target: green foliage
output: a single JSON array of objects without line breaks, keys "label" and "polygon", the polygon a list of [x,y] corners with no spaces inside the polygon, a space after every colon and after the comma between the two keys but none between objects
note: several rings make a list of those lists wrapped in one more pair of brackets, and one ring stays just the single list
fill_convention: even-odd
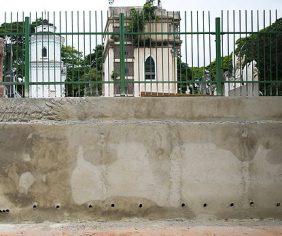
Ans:
[{"label": "green foliage", "polygon": [[[222,57],[222,67],[223,73],[226,72],[232,73],[232,67],[233,69],[232,60],[232,55],[227,55],[229,56]],[[216,61],[212,61],[210,65],[205,68],[210,72],[211,78],[213,80],[215,80],[216,76]]]},{"label": "green foliage", "polygon": [[130,10],[130,19],[128,25],[128,31],[131,32],[143,32],[145,27],[145,21],[143,13],[143,11],[141,11],[141,12],[133,8],[133,9]]},{"label": "green foliage", "polygon": [[[81,66],[83,61],[82,53],[80,52],[76,49],[70,46],[62,46],[61,51],[61,57],[63,62],[67,69],[67,77],[66,81],[71,82],[75,82],[80,81],[83,75],[89,71],[89,68]],[[66,87],[66,96],[79,96],[81,91],[84,85],[78,84],[67,84]]]},{"label": "green foliage", "polygon": [[78,51],[78,50],[73,47],[69,46],[65,46],[63,45],[61,49],[61,56],[62,60],[67,67],[67,68],[72,67],[76,67],[81,65],[83,61],[82,53]]},{"label": "green foliage", "polygon": [[[205,75],[205,70],[209,71],[210,76],[213,81],[216,79],[216,61],[212,61],[207,67],[194,67],[192,68],[193,76],[193,80],[195,80],[195,82],[193,88],[193,93],[196,94],[200,94],[199,87],[195,86],[197,84],[201,84]],[[232,62],[232,56],[230,55],[228,56],[222,57],[222,67],[223,73],[226,72],[232,73],[232,67],[233,69]],[[211,89],[213,83],[210,83],[209,88]]]},{"label": "green foliage", "polygon": [[[130,10],[129,20],[127,30],[129,32],[137,33],[141,33],[144,32],[146,23],[147,23],[154,20],[156,18],[155,14],[155,10],[156,8],[152,5],[154,4],[147,2],[149,3],[144,4],[143,8],[141,11],[134,8]],[[133,35],[132,38],[134,44],[137,45],[139,42],[140,44],[140,35]],[[144,43],[144,40],[142,40],[143,42],[141,43]],[[152,41],[149,38],[150,42]]]},{"label": "green foliage", "polygon": [[239,39],[236,43],[237,45],[236,54],[240,56],[244,55],[245,57],[244,65],[251,62],[256,60],[259,73],[259,81],[273,81],[270,83],[260,83],[260,91],[265,95],[273,95],[278,93],[278,95],[282,95],[282,83],[275,83],[275,81],[282,81],[282,66],[281,68],[282,60],[282,17],[270,26],[262,30],[257,34],[252,34],[248,37]]},{"label": "green foliage", "polygon": [[91,65],[91,67],[96,69],[98,71],[102,71],[103,69],[103,63],[104,59],[103,56],[104,50],[104,46],[102,45],[97,45],[93,52],[85,57],[82,64],[85,65]]},{"label": "green foliage", "polygon": [[83,93],[84,96],[101,96],[102,94],[102,76],[102,71],[99,71],[95,68],[91,68],[90,71],[82,76],[82,81],[86,81],[87,83],[84,84]]},{"label": "green foliage", "polygon": [[[104,49],[102,45],[97,45],[93,52],[84,58],[81,52],[70,46],[62,46],[61,51],[62,60],[67,68],[67,81],[75,83],[73,84],[66,84],[66,96],[94,96],[101,95],[101,83],[90,83],[94,81],[102,81],[103,59],[103,51]],[[13,71],[14,76],[17,78],[24,76],[24,65],[25,61],[24,52],[24,45],[25,41],[24,34],[24,22],[14,22],[10,23],[3,23],[0,27],[0,32],[10,39],[12,47],[6,47],[6,55],[4,63],[4,74],[8,75]],[[45,21],[40,18],[30,24],[31,33],[35,33],[35,27],[43,24],[53,25]],[[20,35],[11,35],[19,32]],[[74,82],[86,82],[79,84]]]},{"label": "green foliage", "polygon": [[103,53],[104,47],[101,45],[97,45],[93,52],[83,58],[82,53],[72,47],[68,46],[62,46],[62,60],[67,68],[67,77],[66,81],[74,83],[66,84],[66,96],[100,96],[102,92],[102,84],[96,82],[102,81],[103,69]]},{"label": "green foliage", "polygon": [[82,78],[84,74],[88,73],[90,69],[89,67],[78,66],[76,67],[70,65],[70,66],[67,67],[67,76],[66,81],[71,83],[66,84],[65,87],[66,93],[66,97],[71,97],[84,96],[84,91],[85,84],[83,83],[76,83],[79,82],[83,82]]},{"label": "green foliage", "polygon": [[198,78],[198,79],[203,77],[204,76],[205,68],[206,67],[194,67],[193,66],[192,71],[193,78]]},{"label": "green foliage", "polygon": [[[1,24],[0,29],[0,34],[2,34],[2,37],[8,39],[10,42],[6,45],[5,50],[4,66],[3,70],[4,78],[4,82],[9,75],[15,78],[18,83],[20,78],[24,78],[25,72],[25,62],[24,45],[25,41],[24,32],[24,21],[19,21],[17,22],[5,23]],[[30,28],[32,34],[35,30],[36,26],[41,24],[42,20],[38,19],[37,21],[31,23]],[[16,89],[20,94],[24,94],[23,85],[16,85]]]},{"label": "green foliage", "polygon": [[31,32],[31,33],[35,33],[35,29],[36,27],[44,24],[45,25],[52,26],[54,25],[50,23],[46,20],[41,19],[43,18],[38,18],[36,21],[32,22],[30,26]]},{"label": "green foliage", "polygon": [[152,21],[154,18],[155,20],[155,10],[156,8],[151,4],[153,3],[146,3],[145,5],[144,3],[143,9],[140,11],[134,8],[130,10],[130,14],[129,18],[128,29],[129,32],[144,32],[145,26],[146,23]]},{"label": "green foliage", "polygon": [[155,13],[156,7],[153,6],[153,3],[145,3],[143,7],[143,13],[142,11],[144,18],[144,20],[147,22],[149,22],[155,19]]},{"label": "green foliage", "polygon": [[[11,74],[11,70],[12,70],[15,77],[18,78],[23,78],[25,73],[24,68],[25,57],[24,56],[24,45],[25,41],[24,32],[24,23],[23,21],[19,21],[17,22],[5,23],[1,24],[0,29],[0,34],[6,35],[2,37],[4,37],[8,38],[11,46],[6,47],[6,55],[8,55],[4,58],[8,59],[4,61],[4,76],[10,74]],[[41,25],[42,25],[43,21],[41,17],[35,21],[31,23],[30,27],[31,33],[35,33],[35,27]],[[52,26],[52,24],[48,23],[50,26]],[[10,60],[11,58],[12,56],[12,60]],[[19,35],[14,35],[17,34]]]},{"label": "green foliage", "polygon": [[[102,80],[103,56],[103,45],[98,45],[93,52],[84,58],[81,52],[70,46],[62,46],[61,51],[62,60],[67,68],[67,81],[80,82],[85,82],[88,78],[90,83],[80,84],[75,83],[66,85],[66,96],[91,96],[101,94],[101,83],[96,90],[96,84],[91,83],[91,81],[95,81]],[[24,22],[13,22],[11,23],[3,23],[0,27],[0,33],[5,34],[10,39],[12,47],[7,47],[6,55],[4,63],[4,74],[9,74],[13,71],[15,78],[24,77],[24,65],[25,61],[24,52],[24,44],[25,40],[24,35]],[[43,24],[53,25],[45,21],[40,18],[30,24],[31,33],[35,33],[35,27]],[[15,33],[20,33],[20,35],[11,35]]]},{"label": "green foliage", "polygon": [[115,80],[119,77],[119,72],[113,71],[111,75],[111,77],[114,81]]},{"label": "green foliage", "polygon": [[192,72],[188,65],[180,60],[182,59],[178,57],[177,62],[177,73],[178,89],[178,93],[182,93],[182,94],[186,93],[187,89],[187,86],[189,86],[189,80],[193,79],[192,78]]},{"label": "green foliage", "polygon": [[[14,22],[10,23],[5,23],[1,24],[0,29],[0,33],[5,35],[4,38],[8,38],[10,41],[10,45],[13,45],[11,46],[6,46],[5,50],[6,52],[6,56],[4,62],[4,69],[3,67],[4,76],[12,73],[12,71],[16,74],[16,78],[23,77],[24,73],[24,38],[23,34],[24,30],[24,22]],[[12,35],[10,34],[15,34],[13,33],[20,33],[23,35]]]},{"label": "green foliage", "polygon": [[[5,23],[1,24],[0,29],[0,33],[3,34],[8,35],[12,33],[22,33],[23,35],[24,31],[24,22],[14,22],[10,23]],[[17,37],[15,36],[10,36],[13,37]]]}]

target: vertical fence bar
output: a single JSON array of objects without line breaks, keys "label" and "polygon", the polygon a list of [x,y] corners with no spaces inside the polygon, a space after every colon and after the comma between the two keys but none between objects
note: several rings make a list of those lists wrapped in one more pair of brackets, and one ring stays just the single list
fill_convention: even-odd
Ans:
[{"label": "vertical fence bar", "polygon": [[29,17],[25,17],[24,30],[25,28],[24,34],[25,32],[25,78],[24,82],[25,86],[25,97],[29,97],[29,86],[30,68],[30,19]]},{"label": "vertical fence bar", "polygon": [[[4,75],[3,71],[4,59],[4,53],[5,43],[4,39],[0,38],[0,83],[3,82]],[[5,89],[4,85],[0,84],[0,97],[5,97]]]},{"label": "vertical fence bar", "polygon": [[221,20],[218,16],[218,18],[216,18],[216,75],[217,91],[217,95],[222,95],[222,66],[221,49]]},{"label": "vertical fence bar", "polygon": [[121,85],[120,90],[120,94],[121,96],[125,96],[125,60],[125,22],[124,15],[122,12],[119,16],[120,28],[120,83]]}]

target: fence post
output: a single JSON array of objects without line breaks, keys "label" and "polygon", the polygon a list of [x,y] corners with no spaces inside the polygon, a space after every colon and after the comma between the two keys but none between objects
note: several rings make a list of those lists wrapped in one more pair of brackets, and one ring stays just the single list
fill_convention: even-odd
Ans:
[{"label": "fence post", "polygon": [[[4,48],[5,46],[4,39],[0,38],[0,82],[3,82],[3,70],[4,54]],[[0,84],[0,97],[4,97],[5,95],[5,88],[3,84]]]},{"label": "fence post", "polygon": [[216,55],[216,77],[217,91],[217,95],[223,96],[222,85],[222,65],[221,48],[221,20],[218,16],[218,18],[216,18]]},{"label": "fence post", "polygon": [[25,92],[25,96],[23,97],[29,97],[29,87],[30,69],[30,19],[29,17],[25,17],[24,29],[25,41],[25,78],[24,82]]},{"label": "fence post", "polygon": [[120,92],[121,96],[125,96],[126,94],[125,76],[125,22],[124,15],[122,12],[119,16],[120,28],[120,49],[120,87]]}]

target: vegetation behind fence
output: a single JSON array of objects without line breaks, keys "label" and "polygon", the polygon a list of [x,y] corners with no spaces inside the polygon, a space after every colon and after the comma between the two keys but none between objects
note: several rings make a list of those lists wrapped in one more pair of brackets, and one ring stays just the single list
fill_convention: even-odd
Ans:
[{"label": "vegetation behind fence", "polygon": [[44,12],[31,14],[19,13],[6,13],[3,17],[0,29],[0,37],[4,39],[2,62],[3,75],[0,81],[0,86],[6,91],[2,95],[8,97],[38,97],[117,96],[183,96],[202,95],[213,96],[217,95],[232,96],[267,96],[282,95],[282,20],[279,16],[278,11],[222,11],[220,17],[212,18],[210,12],[174,12],[154,7],[150,3],[138,8],[110,8],[108,12]]}]

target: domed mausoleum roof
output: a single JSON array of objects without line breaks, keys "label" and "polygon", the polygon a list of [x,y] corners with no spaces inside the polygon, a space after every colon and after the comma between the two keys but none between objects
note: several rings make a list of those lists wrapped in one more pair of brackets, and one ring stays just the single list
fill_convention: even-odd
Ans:
[{"label": "domed mausoleum roof", "polygon": [[41,32],[47,32],[54,33],[56,31],[56,27],[53,24],[49,23],[50,22],[46,19],[44,19],[39,25],[35,27],[35,31],[36,33]]}]

